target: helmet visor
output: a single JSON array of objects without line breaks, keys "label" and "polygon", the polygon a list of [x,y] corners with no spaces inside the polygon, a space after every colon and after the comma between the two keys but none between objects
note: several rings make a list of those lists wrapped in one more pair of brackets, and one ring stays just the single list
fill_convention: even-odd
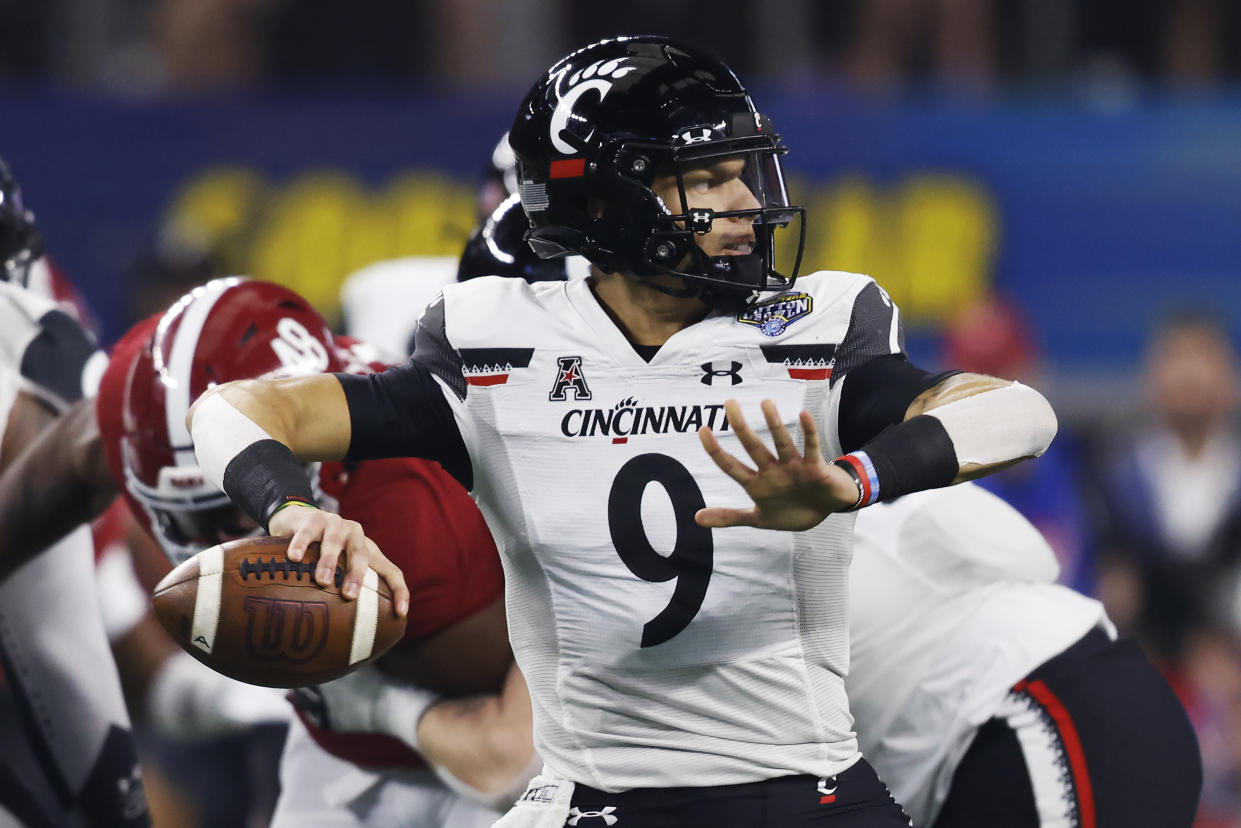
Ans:
[{"label": "helmet visor", "polygon": [[[788,289],[797,275],[804,243],[804,209],[791,203],[780,159],[783,149],[771,136],[716,141],[708,145],[674,152],[672,169],[652,186],[668,210],[656,234],[659,240],[677,246],[677,265],[666,259],[654,262],[662,272],[733,291],[772,291]],[[675,175],[675,192],[669,184]]]}]

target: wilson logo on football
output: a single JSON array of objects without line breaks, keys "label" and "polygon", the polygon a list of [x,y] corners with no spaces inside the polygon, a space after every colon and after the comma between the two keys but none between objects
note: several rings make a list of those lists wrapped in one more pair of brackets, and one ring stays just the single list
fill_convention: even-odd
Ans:
[{"label": "wilson logo on football", "polygon": [[329,610],[326,603],[248,596],[244,599],[243,607],[248,616],[246,643],[247,649],[255,658],[284,661],[296,664],[310,661],[324,649],[329,629]]}]

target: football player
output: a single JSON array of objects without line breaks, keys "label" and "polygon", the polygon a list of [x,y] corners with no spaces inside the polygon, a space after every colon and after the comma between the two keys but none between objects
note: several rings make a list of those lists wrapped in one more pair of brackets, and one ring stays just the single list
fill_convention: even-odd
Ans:
[{"label": "football player", "polygon": [[[507,643],[498,556],[480,515],[460,485],[426,461],[400,460],[312,466],[317,499],[346,516],[389,527],[376,535],[419,585],[404,640],[383,660],[383,679],[375,668],[340,688],[321,688],[336,701],[327,716],[312,694],[303,694],[282,762],[282,788],[274,825],[388,825],[401,813],[401,824],[465,828],[490,824],[534,772],[528,695]],[[254,533],[258,528],[202,477],[184,431],[184,413],[190,401],[212,383],[248,376],[286,377],[318,370],[373,370],[365,345],[330,335],[323,320],[300,296],[275,285],[230,278],[196,289],[166,312],[137,325],[118,344],[105,372],[98,400],[81,403],[18,458],[12,473],[0,477],[0,551],[15,543],[48,543],[69,522],[87,518],[86,495],[122,490],[129,505],[175,563],[212,544]],[[20,479],[37,469],[47,486],[23,487]],[[408,704],[394,715],[384,701],[397,695]],[[372,724],[380,711],[390,732]]]},{"label": "football player", "polygon": [[[846,684],[863,753],[877,769],[918,825],[945,828],[1071,826],[1137,826],[1188,828],[1194,821],[1203,770],[1194,731],[1182,706],[1160,674],[1132,641],[1120,641],[1101,604],[1055,583],[1059,568],[1051,546],[1019,512],[978,486],[967,484],[912,495],[862,511],[857,517],[854,558],[850,571],[851,666]],[[1134,796],[1134,791],[1158,791],[1152,796]]]},{"label": "football player", "polygon": [[[119,678],[110,654],[94,586],[94,551],[89,530],[83,527],[64,537],[41,557],[27,562],[13,554],[0,554],[0,660],[30,750],[23,750],[21,735],[7,732],[0,770],[0,813],[34,826],[76,818],[88,824],[136,826],[150,823]],[[94,393],[105,359],[90,334],[52,298],[28,288],[32,271],[47,273],[40,235],[7,163],[0,162],[0,472],[70,404]],[[23,478],[24,486],[37,488],[37,475]]]},{"label": "football player", "polygon": [[359,335],[386,352],[408,355],[413,349],[412,335],[421,312],[446,284],[476,277],[490,275],[513,276],[532,281],[585,277],[589,264],[579,257],[559,260],[538,259],[524,239],[528,226],[516,189],[516,163],[506,133],[500,140],[488,161],[477,196],[482,211],[460,258],[417,256],[375,262],[350,275],[342,286],[341,298],[347,332]]},{"label": "football player", "polygon": [[[581,253],[593,263],[590,279],[542,283],[486,277],[448,286],[420,319],[413,359],[381,374],[224,384],[201,397],[189,415],[202,471],[299,555],[310,542],[347,531],[346,548],[361,548],[366,539],[314,504],[305,461],[415,455],[436,459],[473,493],[496,539],[504,565],[511,642],[533,699],[535,744],[546,766],[506,818],[507,824],[652,824],[902,826],[909,823],[858,750],[843,686],[848,663],[847,580],[855,508],[983,474],[1042,452],[1055,434],[1055,417],[1042,395],[1018,384],[971,374],[931,375],[910,365],[903,352],[899,312],[867,276],[823,271],[797,280],[802,210],[789,203],[779,162],[785,148],[730,69],[709,55],[655,36],[594,43],[555,64],[525,98],[510,133],[533,248],[545,258]],[[776,266],[783,239],[791,240],[787,269]],[[742,414],[763,409],[755,430]],[[732,456],[743,448],[757,469]]]}]

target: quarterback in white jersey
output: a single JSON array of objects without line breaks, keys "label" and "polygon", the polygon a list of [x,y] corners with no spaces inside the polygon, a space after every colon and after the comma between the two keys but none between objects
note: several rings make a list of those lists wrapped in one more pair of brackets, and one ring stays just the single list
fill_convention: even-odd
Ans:
[{"label": "quarterback in white jersey", "polygon": [[[859,753],[843,686],[848,667],[847,578],[853,523],[848,512],[885,498],[965,479],[1042,452],[1055,432],[1055,417],[1037,392],[985,376],[920,372],[904,358],[898,310],[872,279],[824,271],[799,279],[776,268],[777,239],[787,234],[800,251],[802,208],[790,205],[778,161],[785,148],[731,71],[712,56],[661,37],[634,37],[596,43],[559,61],[529,93],[511,130],[531,247],[545,259],[581,253],[593,263],[588,280],[532,284],[487,277],[447,287],[422,317],[411,361],[379,375],[223,385],[202,397],[188,417],[203,470],[274,534],[292,537],[290,555],[322,538],[321,561],[348,551],[352,564],[376,553],[360,528],[313,509],[285,507],[309,499],[300,461],[313,457],[416,455],[436,459],[470,490],[485,516],[503,558],[510,638],[531,692],[536,746],[546,765],[502,825],[759,825],[906,826],[909,822]],[[763,411],[756,429],[743,416]]]},{"label": "quarterback in white jersey", "polygon": [[[1119,642],[1101,603],[1055,583],[1059,568],[1050,545],[1020,513],[979,486],[965,485],[913,494],[863,511],[857,516],[854,560],[850,572],[851,667],[847,685],[862,749],[918,825],[959,828],[977,825],[1186,826],[1191,825],[1202,775],[1194,735],[1185,713],[1162,678],[1131,643]],[[1133,798],[1134,787],[1160,790],[1159,797]]]}]

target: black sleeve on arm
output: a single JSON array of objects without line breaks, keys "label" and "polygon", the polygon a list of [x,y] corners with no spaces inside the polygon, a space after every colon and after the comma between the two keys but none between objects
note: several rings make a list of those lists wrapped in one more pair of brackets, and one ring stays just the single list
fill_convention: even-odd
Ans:
[{"label": "black sleeve on arm", "polygon": [[469,491],[473,485],[472,465],[452,411],[429,367],[415,358],[379,374],[363,375],[337,374],[344,390],[352,423],[352,437],[346,460],[360,460],[399,456],[421,457],[437,461]]},{"label": "black sleeve on arm", "polygon": [[839,412],[839,432],[842,450],[847,453],[858,449],[873,439],[889,426],[902,422],[909,406],[918,395],[960,371],[949,371],[938,374],[928,373],[910,364],[904,354],[889,354],[872,359],[852,369],[844,381]]},{"label": "black sleeve on arm", "polygon": [[315,505],[315,496],[304,466],[287,446],[273,439],[257,440],[238,453],[226,466],[223,478],[223,490],[243,511],[258,522],[268,532],[269,523],[275,512],[292,501]]}]

